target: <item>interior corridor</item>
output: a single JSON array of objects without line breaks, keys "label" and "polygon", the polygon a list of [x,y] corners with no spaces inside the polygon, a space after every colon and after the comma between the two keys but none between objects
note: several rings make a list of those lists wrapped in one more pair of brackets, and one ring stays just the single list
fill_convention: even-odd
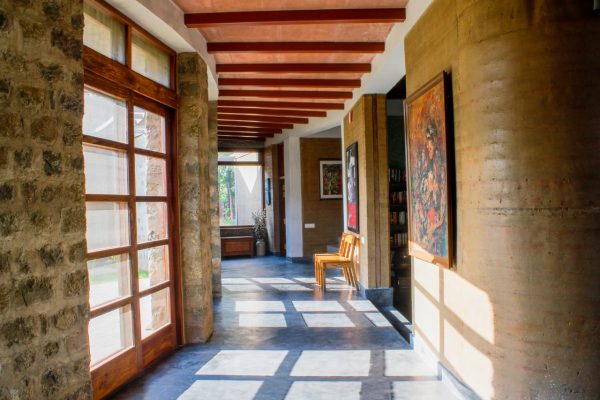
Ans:
[{"label": "interior corridor", "polygon": [[141,378],[129,384],[117,395],[116,399],[138,399],[147,398],[203,400],[293,400],[308,399],[313,400],[455,399],[454,394],[439,380],[437,371],[429,369],[373,304],[361,298],[345,284],[340,271],[329,271],[327,292],[323,293],[315,285],[312,265],[290,262],[281,257],[223,260],[223,298],[215,303],[215,332],[207,344],[187,346],[159,363]]}]

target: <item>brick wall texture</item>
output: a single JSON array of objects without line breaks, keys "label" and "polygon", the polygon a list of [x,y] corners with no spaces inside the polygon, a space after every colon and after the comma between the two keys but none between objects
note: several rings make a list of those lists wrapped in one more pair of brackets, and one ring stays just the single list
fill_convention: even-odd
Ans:
[{"label": "brick wall texture", "polygon": [[84,182],[82,144],[83,86],[82,46],[83,30],[82,0],[0,0],[0,399],[85,399],[91,396],[87,326],[89,312],[86,262]]}]

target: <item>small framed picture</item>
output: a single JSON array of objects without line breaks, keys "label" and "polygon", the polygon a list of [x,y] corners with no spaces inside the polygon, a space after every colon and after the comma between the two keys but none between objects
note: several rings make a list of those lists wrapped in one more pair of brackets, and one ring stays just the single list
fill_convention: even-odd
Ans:
[{"label": "small framed picture", "polygon": [[320,199],[340,199],[343,197],[342,180],[342,160],[320,160]]}]

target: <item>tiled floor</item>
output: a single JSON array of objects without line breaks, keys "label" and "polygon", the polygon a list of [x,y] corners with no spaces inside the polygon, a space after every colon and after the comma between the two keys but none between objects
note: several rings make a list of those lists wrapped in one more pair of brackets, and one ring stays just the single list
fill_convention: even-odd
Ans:
[{"label": "tiled floor", "polygon": [[215,331],[209,343],[185,347],[154,367],[141,378],[131,383],[114,397],[118,399],[251,400],[330,400],[455,399],[452,393],[437,379],[437,372],[430,369],[370,302],[362,299],[345,285],[341,275],[328,270],[328,291],[322,294],[314,285],[312,265],[293,263],[274,257],[230,260],[223,262],[223,298],[215,302]]}]

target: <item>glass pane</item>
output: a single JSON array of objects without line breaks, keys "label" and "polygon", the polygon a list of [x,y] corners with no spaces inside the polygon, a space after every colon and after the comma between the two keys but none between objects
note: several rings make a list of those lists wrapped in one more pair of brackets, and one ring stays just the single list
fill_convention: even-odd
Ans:
[{"label": "glass pane", "polygon": [[222,226],[243,225],[253,225],[252,213],[262,210],[262,167],[258,166],[218,166],[219,193],[219,207],[220,223]]},{"label": "glass pane", "polygon": [[132,69],[137,72],[165,86],[170,87],[170,56],[166,53],[148,42],[148,41],[138,34],[134,34],[132,38]]},{"label": "glass pane", "polygon": [[87,232],[86,233],[88,252],[124,246],[129,245],[129,216],[127,203],[121,202],[86,202],[86,209]]},{"label": "glass pane", "polygon": [[143,243],[165,239],[168,237],[167,232],[167,207],[166,203],[160,202],[137,202],[137,239],[138,243]]},{"label": "glass pane", "polygon": [[151,294],[140,299],[141,332],[142,338],[144,338],[171,322],[170,313],[169,288],[166,288]]},{"label": "glass pane", "polygon": [[90,342],[91,365],[94,365],[125,349],[129,348],[133,346],[133,330],[131,306],[127,306],[114,310],[90,320],[88,329]]},{"label": "glass pane", "polygon": [[84,103],[83,134],[124,143],[127,143],[127,108],[125,102],[86,88],[84,92]]},{"label": "glass pane", "polygon": [[130,295],[131,291],[130,286],[130,273],[129,258],[127,254],[123,254],[104,258],[87,261],[90,284],[90,306],[95,307],[114,300]]},{"label": "glass pane", "polygon": [[100,147],[84,144],[83,149],[84,153],[85,173],[85,185],[87,194],[128,194],[127,161],[127,154],[122,151],[115,151]]},{"label": "glass pane", "polygon": [[166,152],[165,133],[165,118],[157,114],[150,112],[138,107],[134,107],[134,121],[135,147],[154,151],[164,153]]},{"label": "glass pane", "polygon": [[165,245],[138,251],[138,267],[139,289],[144,290],[150,287],[163,282],[169,278],[169,257],[168,246]]},{"label": "glass pane", "polygon": [[237,152],[219,152],[218,157],[218,161],[229,162],[259,162],[259,153],[255,151],[239,151]]},{"label": "glass pane", "polygon": [[89,5],[84,3],[84,45],[112,59],[124,64],[125,62],[125,26]]},{"label": "glass pane", "polygon": [[135,166],[136,194],[139,196],[166,196],[167,191],[166,170],[166,161],[163,159],[135,154]]}]

